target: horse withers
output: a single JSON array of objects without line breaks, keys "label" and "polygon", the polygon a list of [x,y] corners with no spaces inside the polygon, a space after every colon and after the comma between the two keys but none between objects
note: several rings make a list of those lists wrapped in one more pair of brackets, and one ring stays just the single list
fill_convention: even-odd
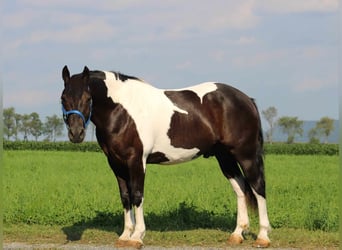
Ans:
[{"label": "horse withers", "polygon": [[139,248],[143,245],[143,238],[145,234],[145,225],[143,213],[144,183],[147,163],[171,164],[191,160],[202,155],[206,157],[215,156],[224,175],[230,182],[237,196],[237,226],[227,241],[232,244],[240,244],[243,240],[243,232],[249,228],[247,203],[258,207],[260,229],[254,246],[267,247],[271,244],[268,235],[270,225],[267,213],[263,156],[263,137],[259,113],[254,100],[235,88],[221,83],[209,82],[182,89],[170,90],[159,89],[138,78],[116,72],[102,71],[90,71],[86,66],[82,72],[71,76],[66,65],[62,72],[64,87],[61,98],[63,117],[68,129],[68,135],[71,142],[79,143],[84,140],[87,126],[91,120],[96,127],[96,135],[98,143],[107,157],[109,164],[117,179],[124,211],[124,229],[117,242],[117,246],[133,246]]}]

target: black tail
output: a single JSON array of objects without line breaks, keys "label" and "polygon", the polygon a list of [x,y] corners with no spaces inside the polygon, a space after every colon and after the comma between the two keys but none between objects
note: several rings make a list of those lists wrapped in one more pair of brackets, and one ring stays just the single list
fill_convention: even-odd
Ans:
[{"label": "black tail", "polygon": [[[255,167],[258,168],[258,171],[260,175],[260,182],[262,183],[258,183],[262,186],[261,190],[255,190],[266,199],[265,187],[264,166],[264,143],[263,132],[262,128],[261,121],[258,109],[254,99],[251,98],[252,101],[257,111],[258,115],[259,124],[258,137],[258,143],[257,147],[256,156]],[[245,191],[247,202],[252,209],[255,210],[257,209],[257,201],[255,196],[250,185],[245,178],[246,193]]]}]

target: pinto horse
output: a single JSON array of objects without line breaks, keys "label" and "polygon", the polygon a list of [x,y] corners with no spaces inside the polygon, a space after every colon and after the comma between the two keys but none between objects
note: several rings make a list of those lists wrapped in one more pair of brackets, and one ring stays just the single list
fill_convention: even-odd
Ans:
[{"label": "pinto horse", "polygon": [[143,213],[144,183],[147,163],[171,164],[191,160],[202,155],[206,157],[215,156],[224,175],[230,182],[237,196],[237,226],[227,241],[232,244],[240,244],[243,240],[243,233],[249,226],[247,203],[258,206],[260,230],[253,246],[267,247],[271,244],[268,235],[270,225],[267,213],[263,156],[263,137],[259,113],[254,100],[235,88],[220,83],[208,82],[182,89],[166,90],[156,88],[141,79],[116,72],[100,71],[90,71],[86,66],[82,73],[71,76],[66,65],[62,72],[64,87],[61,97],[63,117],[68,129],[68,136],[71,142],[80,144],[84,139],[87,125],[91,119],[96,128],[96,136],[100,146],[107,157],[109,164],[117,179],[124,211],[124,229],[116,244],[123,247],[132,246],[139,248],[143,246],[143,238],[145,234],[145,225]]}]

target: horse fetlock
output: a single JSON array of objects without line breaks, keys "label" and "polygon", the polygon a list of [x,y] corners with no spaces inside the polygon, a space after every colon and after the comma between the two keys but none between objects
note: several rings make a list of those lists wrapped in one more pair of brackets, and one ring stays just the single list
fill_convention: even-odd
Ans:
[{"label": "horse fetlock", "polygon": [[124,230],[120,236],[119,239],[124,240],[129,240],[131,237],[134,231],[134,225],[132,224],[127,224],[124,226]]},{"label": "horse fetlock", "polygon": [[242,223],[244,224],[240,224],[239,226],[242,230],[243,231],[248,231],[249,229],[249,223]]},{"label": "horse fetlock", "polygon": [[136,228],[133,234],[131,235],[130,239],[132,240],[136,240],[140,241],[138,240],[142,241],[143,237],[144,239],[145,233],[145,228],[141,228],[141,229]]}]

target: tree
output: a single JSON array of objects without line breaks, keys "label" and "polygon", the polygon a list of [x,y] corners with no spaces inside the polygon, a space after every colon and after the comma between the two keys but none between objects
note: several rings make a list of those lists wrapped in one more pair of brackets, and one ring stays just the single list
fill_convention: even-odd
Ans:
[{"label": "tree", "polygon": [[51,141],[56,141],[56,138],[63,135],[63,126],[64,124],[63,119],[60,118],[56,115],[52,115],[54,116],[47,116],[46,118],[46,122],[44,125],[44,134],[47,135],[47,139]]},{"label": "tree", "polygon": [[39,114],[35,112],[34,112],[30,114],[31,119],[30,128],[30,132],[31,134],[35,139],[37,141],[40,135],[41,136],[43,133],[43,124],[39,117]]},{"label": "tree", "polygon": [[328,117],[323,117],[316,123],[316,127],[319,132],[325,136],[324,142],[327,143],[328,143],[328,138],[331,133],[334,129],[334,120]]},{"label": "tree", "polygon": [[7,140],[11,140],[9,139],[16,134],[17,126],[16,128],[15,110],[13,107],[11,107],[3,110],[3,118],[4,130],[3,132],[7,139]]},{"label": "tree", "polygon": [[26,114],[23,114],[21,118],[21,122],[19,127],[19,131],[23,133],[24,137],[24,141],[27,141],[28,139],[29,134],[30,136],[30,127],[31,119],[30,115]]},{"label": "tree", "polygon": [[266,134],[267,138],[267,139],[271,144],[272,142],[272,140],[274,128],[275,122],[274,120],[277,115],[277,109],[274,107],[272,106],[267,109],[263,111],[262,112],[263,117],[264,117],[268,124],[269,125],[269,129]]},{"label": "tree", "polygon": [[15,135],[15,140],[18,140],[18,133],[20,130],[21,123],[22,117],[22,115],[21,114],[17,114],[16,112],[15,117],[15,122],[16,126],[15,124],[16,127],[14,137]]},{"label": "tree", "polygon": [[287,142],[288,143],[293,143],[296,134],[301,135],[303,134],[303,130],[302,125],[303,127],[303,121],[298,120],[298,117],[293,117],[286,116],[279,118],[278,123],[278,124],[282,129],[284,131],[282,132],[288,135]]},{"label": "tree", "polygon": [[319,132],[315,126],[314,128],[310,129],[310,131],[308,133],[309,141],[310,143],[314,143],[316,144],[320,142],[319,138],[317,138],[319,134]]}]

